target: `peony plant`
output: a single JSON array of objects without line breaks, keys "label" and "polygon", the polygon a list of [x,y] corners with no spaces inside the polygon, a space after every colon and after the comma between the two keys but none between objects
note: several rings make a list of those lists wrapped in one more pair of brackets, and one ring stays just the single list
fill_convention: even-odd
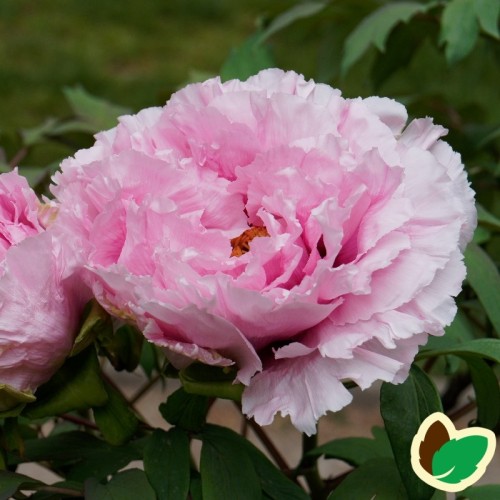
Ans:
[{"label": "peony plant", "polygon": [[441,138],[447,131],[427,118],[408,123],[405,107],[387,98],[344,99],[336,89],[307,80],[295,73],[270,68],[245,81],[212,79],[177,92],[163,108],[149,108],[134,116],[122,116],[117,128],[98,134],[95,145],[62,162],[52,188],[59,211],[53,230],[72,250],[74,270],[107,312],[137,326],[147,339],[161,347],[174,366],[181,369],[193,361],[235,369],[234,382],[243,383],[242,411],[261,425],[270,424],[277,411],[289,416],[299,430],[313,435],[318,417],[347,405],[353,398],[341,381],[351,380],[364,390],[376,380],[403,382],[420,345],[425,344],[428,334],[441,336],[456,314],[455,300],[465,276],[462,253],[476,227],[475,201],[459,156]]},{"label": "peony plant", "polygon": [[[368,499],[444,500],[444,490],[457,492],[457,499],[500,498],[499,485],[471,486],[493,454],[493,433],[500,432],[500,339],[498,248],[498,133],[487,118],[497,109],[486,89],[491,61],[484,54],[498,39],[495,2],[451,0],[447,2],[386,2],[371,11],[352,33],[341,3],[302,2],[266,23],[227,58],[218,76],[185,86],[161,105],[133,114],[76,88],[64,91],[74,116],[20,131],[16,152],[0,131],[0,237],[0,498],[44,500],[85,499],[325,500]],[[266,41],[288,25],[305,18],[325,23],[317,33],[330,33],[334,17],[335,37],[346,40],[336,66],[319,72],[322,82],[332,78],[351,95],[373,93],[402,96],[405,105],[387,97],[347,97],[331,86],[306,79],[296,71],[276,69]],[[382,428],[373,427],[371,436],[351,424],[352,436],[327,440],[320,420],[338,423],[359,402],[358,389],[379,391]],[[70,148],[69,158],[33,169],[36,147],[54,139]],[[301,438],[302,452],[297,461],[274,442],[273,430],[289,419],[289,443]],[[445,70],[440,51],[466,83],[474,103],[455,91],[458,78],[449,77],[449,90],[438,79]],[[332,478],[320,473],[319,458],[342,460],[348,467]],[[216,425],[213,407],[237,409],[241,422]],[[479,442],[461,437],[489,435],[488,453]],[[135,394],[123,381],[139,381]],[[34,462],[51,472],[50,478],[32,466]],[[438,37],[442,45],[429,53]]]}]

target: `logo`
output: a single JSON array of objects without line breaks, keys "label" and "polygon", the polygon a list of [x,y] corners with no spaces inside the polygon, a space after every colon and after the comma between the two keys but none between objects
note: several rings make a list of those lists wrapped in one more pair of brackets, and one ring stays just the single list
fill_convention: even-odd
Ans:
[{"label": "logo", "polygon": [[457,430],[451,420],[444,413],[437,412],[428,416],[422,423],[412,442],[411,449],[411,462],[413,469],[419,478],[426,483],[438,489],[449,492],[457,492],[469,487],[481,478],[495,453],[496,441],[495,435],[491,430],[480,427],[472,427],[461,430]]}]

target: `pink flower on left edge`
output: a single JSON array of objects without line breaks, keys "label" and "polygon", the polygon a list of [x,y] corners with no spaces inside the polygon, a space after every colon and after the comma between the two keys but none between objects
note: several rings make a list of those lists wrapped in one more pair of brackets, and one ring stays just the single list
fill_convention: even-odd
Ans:
[{"label": "pink flower on left edge", "polygon": [[344,99],[338,90],[307,80],[295,73],[275,69],[262,72],[244,82],[214,79],[179,90],[163,108],[146,109],[134,116],[123,116],[116,128],[98,135],[95,145],[64,161],[52,187],[60,211],[53,230],[72,248],[72,264],[91,287],[97,299],[112,314],[137,323],[148,340],[165,348],[168,358],[179,366],[194,360],[218,366],[236,365],[236,380],[247,385],[242,398],[243,411],[261,424],[269,424],[277,412],[289,415],[296,428],[311,434],[320,415],[343,408],[353,398],[341,382],[351,379],[364,389],[377,380],[402,382],[419,347],[429,334],[440,335],[456,314],[455,298],[466,274],[461,255],[476,226],[474,198],[459,156],[441,139],[447,131],[426,117],[408,123],[405,107],[387,98]]},{"label": "pink flower on left edge", "polygon": [[[64,265],[62,248],[44,228],[39,219],[40,202],[24,178],[15,171],[0,175],[0,387],[8,386],[16,391],[30,394],[40,385],[48,380],[62,363],[72,347],[81,299],[71,279],[63,279]],[[0,393],[0,411],[9,410],[6,403]]]}]

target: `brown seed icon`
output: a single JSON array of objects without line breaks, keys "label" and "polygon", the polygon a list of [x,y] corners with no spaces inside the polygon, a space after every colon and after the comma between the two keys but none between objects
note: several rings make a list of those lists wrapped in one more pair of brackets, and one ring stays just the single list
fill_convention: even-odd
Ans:
[{"label": "brown seed icon", "polygon": [[421,443],[419,449],[420,465],[421,463],[422,468],[432,475],[432,459],[436,451],[440,449],[444,443],[450,440],[449,434],[445,426],[440,421],[436,421],[428,429],[424,439]]}]

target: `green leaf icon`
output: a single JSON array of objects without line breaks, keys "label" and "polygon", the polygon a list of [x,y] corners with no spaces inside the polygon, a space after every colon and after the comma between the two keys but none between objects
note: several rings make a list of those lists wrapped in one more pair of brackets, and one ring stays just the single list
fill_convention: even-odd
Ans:
[{"label": "green leaf icon", "polygon": [[432,461],[432,473],[435,478],[447,483],[456,484],[472,475],[476,470],[478,464],[484,456],[488,447],[488,439],[481,435],[471,435],[458,439],[452,439],[443,444],[439,450],[434,455]]}]

